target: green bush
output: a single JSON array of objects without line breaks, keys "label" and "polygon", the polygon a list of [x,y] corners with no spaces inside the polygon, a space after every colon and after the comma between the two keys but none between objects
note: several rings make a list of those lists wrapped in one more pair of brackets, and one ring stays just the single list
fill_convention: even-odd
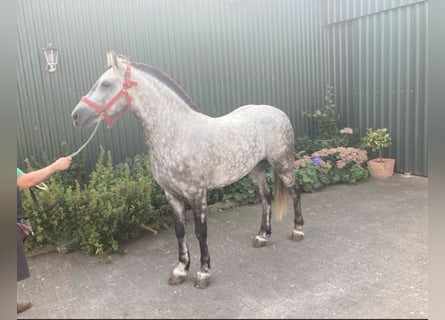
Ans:
[{"label": "green bush", "polygon": [[300,184],[305,192],[311,192],[315,191],[325,185],[329,184],[329,180],[326,174],[321,166],[311,162],[309,162],[303,167],[299,167],[294,169],[295,174]]},{"label": "green bush", "polygon": [[48,244],[54,244],[59,252],[66,252],[76,250],[80,250],[88,254],[98,254],[102,255],[118,252],[120,242],[124,240],[137,237],[146,227],[153,224],[157,227],[164,227],[171,224],[170,216],[166,217],[166,200],[161,197],[156,190],[157,186],[151,174],[149,157],[136,157],[134,161],[113,167],[111,153],[107,152],[107,159],[104,164],[105,152],[101,146],[101,152],[95,169],[90,175],[90,179],[83,187],[78,180],[66,188],[65,192],[58,173],[48,179],[47,184],[49,188],[46,192],[38,190],[37,196],[42,207],[46,207],[62,196],[62,200],[56,208],[50,211],[39,212],[35,209],[29,194],[23,189],[23,203],[26,216],[33,227],[35,235],[26,241],[25,245],[28,250]]},{"label": "green bush", "polygon": [[[258,190],[253,184],[250,178],[247,176],[234,183],[223,188],[220,192],[222,193],[222,197],[220,201],[235,201],[241,204],[251,204],[260,202]],[[272,191],[273,177],[273,172],[270,165],[266,171],[266,179]]]},{"label": "green bush", "polygon": [[303,116],[314,119],[316,126],[316,139],[322,140],[331,139],[337,135],[338,133],[337,123],[339,118],[334,101],[334,89],[332,86],[328,85],[326,90],[326,94],[324,100],[325,105],[311,112],[307,111],[303,112]]}]

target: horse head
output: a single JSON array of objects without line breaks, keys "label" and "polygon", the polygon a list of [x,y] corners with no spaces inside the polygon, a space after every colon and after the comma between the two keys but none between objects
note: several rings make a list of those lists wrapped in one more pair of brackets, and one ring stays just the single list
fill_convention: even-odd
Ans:
[{"label": "horse head", "polygon": [[85,97],[84,95],[71,114],[74,126],[79,127],[88,128],[99,120],[102,114],[110,128],[114,125],[116,121],[122,117],[126,109],[130,107],[131,103],[131,98],[127,90],[129,88],[138,85],[135,81],[131,80],[131,72],[130,63],[111,50],[107,55],[109,69],[102,74]]}]

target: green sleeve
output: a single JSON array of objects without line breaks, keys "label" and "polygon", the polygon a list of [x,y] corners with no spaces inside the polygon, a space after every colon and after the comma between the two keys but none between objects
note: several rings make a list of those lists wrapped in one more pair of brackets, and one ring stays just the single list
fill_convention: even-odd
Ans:
[{"label": "green sleeve", "polygon": [[17,178],[24,174],[24,172],[18,168],[17,169]]}]

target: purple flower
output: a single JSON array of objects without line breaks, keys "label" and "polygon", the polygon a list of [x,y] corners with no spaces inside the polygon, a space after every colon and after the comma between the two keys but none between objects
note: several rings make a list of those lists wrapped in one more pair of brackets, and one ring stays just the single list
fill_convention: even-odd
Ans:
[{"label": "purple flower", "polygon": [[316,158],[312,158],[312,162],[315,164],[321,165],[323,162],[323,160],[319,157],[314,157]]}]

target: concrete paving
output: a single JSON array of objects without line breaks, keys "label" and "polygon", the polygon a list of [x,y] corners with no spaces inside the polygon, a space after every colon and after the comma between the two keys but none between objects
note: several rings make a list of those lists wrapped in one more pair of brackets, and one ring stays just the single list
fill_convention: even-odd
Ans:
[{"label": "concrete paving", "polygon": [[208,240],[212,266],[211,286],[204,290],[193,288],[193,277],[199,266],[199,245],[194,235],[192,221],[188,220],[188,238],[192,261],[188,278],[181,286],[169,286],[167,280],[177,261],[177,246],[174,230],[164,230],[156,235],[148,233],[123,245],[128,251],[126,255],[114,255],[111,263],[105,263],[97,256],[87,256],[80,252],[66,254],[50,253],[29,258],[31,277],[17,284],[19,300],[31,300],[34,306],[17,318],[224,318],[427,318],[428,292],[427,262],[428,214],[428,179],[421,177],[407,177],[397,174],[384,180],[368,179],[355,185],[340,185],[330,186],[311,194],[302,194],[302,208],[305,221],[305,239],[299,243],[288,240],[292,229],[292,215],[288,213],[280,223],[274,221],[268,246],[257,249],[252,247],[252,241],[260,226],[260,205],[244,206],[228,210],[211,212],[208,219]]}]

